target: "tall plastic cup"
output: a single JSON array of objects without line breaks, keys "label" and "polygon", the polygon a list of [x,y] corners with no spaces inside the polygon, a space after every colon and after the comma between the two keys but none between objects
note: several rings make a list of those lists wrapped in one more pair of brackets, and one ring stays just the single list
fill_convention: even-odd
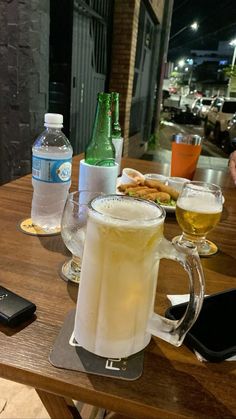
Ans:
[{"label": "tall plastic cup", "polygon": [[194,176],[196,169],[198,161],[202,148],[202,139],[200,136],[191,134],[175,134],[172,138],[172,146],[171,169],[171,176],[187,178],[187,179],[192,180]]}]

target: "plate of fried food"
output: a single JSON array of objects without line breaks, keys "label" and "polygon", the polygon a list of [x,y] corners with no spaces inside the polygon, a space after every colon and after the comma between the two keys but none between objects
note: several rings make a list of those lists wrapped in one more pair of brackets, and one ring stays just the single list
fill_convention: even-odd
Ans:
[{"label": "plate of fried food", "polygon": [[135,197],[153,201],[160,205],[168,212],[175,212],[176,206],[176,202],[179,195],[179,192],[172,187],[167,185],[163,182],[157,179],[149,179],[144,177],[140,178],[137,178],[133,181],[129,183],[123,183],[122,178],[118,179],[117,184],[117,193],[123,194]]}]

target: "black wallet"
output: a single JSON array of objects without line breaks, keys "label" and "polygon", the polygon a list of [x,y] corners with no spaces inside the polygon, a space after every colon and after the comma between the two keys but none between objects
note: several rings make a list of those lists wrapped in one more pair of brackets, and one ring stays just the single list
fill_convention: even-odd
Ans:
[{"label": "black wallet", "polygon": [[5,288],[0,286],[0,323],[9,326],[15,326],[24,321],[28,319],[32,316],[36,309],[36,305],[30,301],[24,298]]},{"label": "black wallet", "polygon": [[[202,309],[197,320],[187,334],[184,341],[185,344],[192,349],[194,349],[202,355],[206,360],[214,362],[222,361],[236,354],[236,329],[235,325],[236,313],[236,288],[213,294],[204,298]],[[187,306],[187,302],[170,307],[165,314],[167,318],[174,319],[180,319],[183,315]]]}]

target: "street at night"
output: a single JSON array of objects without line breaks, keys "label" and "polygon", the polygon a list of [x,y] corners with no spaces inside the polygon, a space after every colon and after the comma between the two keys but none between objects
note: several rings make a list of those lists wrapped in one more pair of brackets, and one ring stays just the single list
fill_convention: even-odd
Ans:
[{"label": "street at night", "polygon": [[[160,146],[165,149],[171,149],[171,139],[173,135],[177,133],[188,134],[195,134],[204,137],[203,126],[203,125],[178,124],[173,122],[164,121],[162,127],[159,132],[160,132]],[[223,157],[227,158],[227,154],[215,144],[210,139],[204,138],[203,143],[201,155],[206,156],[219,157]]]},{"label": "street at night", "polygon": [[147,151],[142,158],[156,161],[164,163],[169,163],[171,159],[171,144],[172,136],[177,133],[188,134],[195,134],[201,136],[203,139],[202,145],[202,149],[198,164],[199,167],[206,167],[219,170],[226,170],[228,165],[228,155],[220,148],[214,143],[212,137],[206,138],[204,137],[203,124],[199,125],[185,124],[178,124],[174,122],[170,121],[164,119],[160,125],[160,128],[157,135],[155,145],[150,145]]}]

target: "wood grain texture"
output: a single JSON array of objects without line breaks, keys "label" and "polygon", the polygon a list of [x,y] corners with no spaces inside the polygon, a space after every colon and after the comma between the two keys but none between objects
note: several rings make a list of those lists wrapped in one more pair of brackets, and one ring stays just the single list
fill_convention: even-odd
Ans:
[{"label": "wood grain texture", "polygon": [[82,419],[81,415],[75,407],[73,403],[74,402],[70,403],[67,404],[66,400],[62,397],[58,396],[39,390],[36,389],[37,393],[47,410],[49,414],[52,419],[57,419],[61,418],[66,419]]},{"label": "wood grain texture", "polygon": [[[65,283],[59,276],[61,265],[69,254],[64,245],[60,236],[48,237],[35,237],[24,234],[17,229],[18,222],[30,215],[32,193],[31,176],[26,176],[0,187],[0,228],[1,232],[0,249],[0,284],[33,301],[37,307],[35,319],[17,328],[10,330],[1,326],[0,365],[0,376],[26,384],[43,391],[104,408],[138,419],[148,418],[225,417],[236,417],[236,362],[224,362],[217,364],[199,362],[190,350],[184,346],[176,348],[154,337],[146,350],[143,375],[138,380],[130,382],[54,368],[49,362],[48,356],[68,311],[75,306],[77,291],[76,285]],[[224,210],[220,224],[209,234],[209,238],[215,241],[220,249],[218,254],[208,259],[202,259],[206,280],[206,293],[212,293],[231,288],[236,287],[235,269],[236,221],[236,189],[227,173],[202,169],[197,171],[196,178],[217,183],[222,186],[225,199]],[[186,278],[180,266],[171,261],[163,260],[160,266],[156,304],[156,310],[162,314],[168,305],[166,294],[186,293]],[[158,172],[168,174],[169,167],[157,163],[127,158],[123,160],[123,167],[133,167],[144,173]],[[180,232],[174,215],[168,214],[165,223],[165,236],[170,239]],[[72,190],[77,189],[80,156],[74,158]],[[235,318],[230,320],[235,328]]]}]

